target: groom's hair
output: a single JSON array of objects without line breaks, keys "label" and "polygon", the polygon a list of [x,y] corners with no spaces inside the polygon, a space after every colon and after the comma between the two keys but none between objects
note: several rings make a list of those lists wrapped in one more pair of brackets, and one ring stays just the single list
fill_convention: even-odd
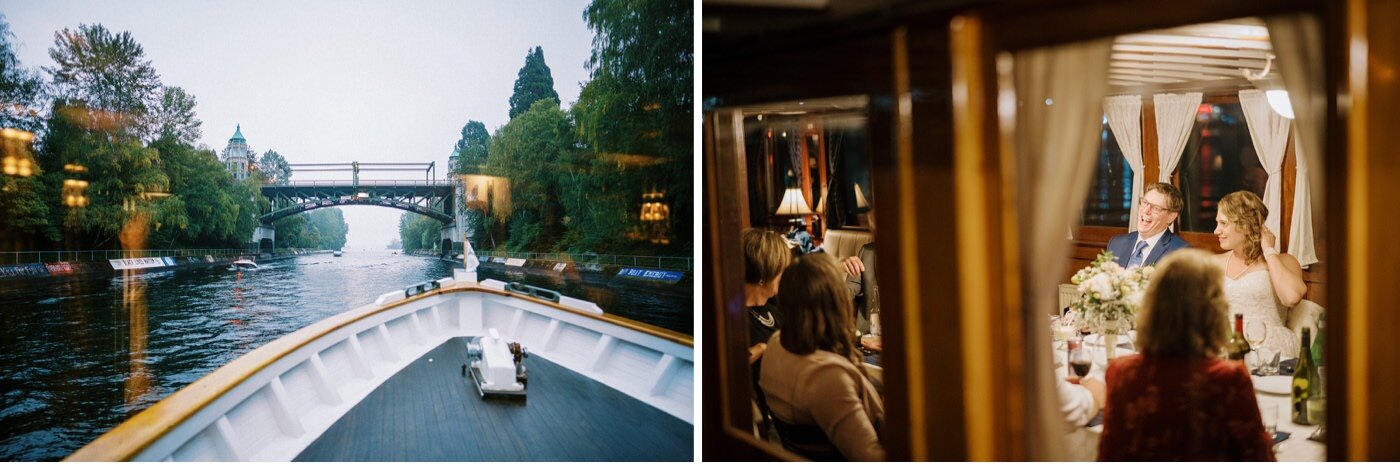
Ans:
[{"label": "groom's hair", "polygon": [[1173,212],[1180,212],[1184,206],[1182,195],[1179,189],[1170,183],[1158,182],[1159,183],[1149,184],[1143,193],[1157,191],[1167,197],[1168,204],[1166,206]]}]

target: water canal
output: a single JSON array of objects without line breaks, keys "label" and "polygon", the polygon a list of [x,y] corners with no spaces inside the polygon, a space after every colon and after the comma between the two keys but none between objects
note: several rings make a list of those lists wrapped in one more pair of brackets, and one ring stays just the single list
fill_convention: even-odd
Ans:
[{"label": "water canal", "polygon": [[[266,263],[259,270],[236,272],[221,267],[45,282],[20,286],[8,283],[0,288],[0,443],[0,461],[59,460],[122,421],[243,354],[323,318],[373,301],[378,295],[417,282],[451,276],[451,262],[382,252],[349,252],[339,258],[324,254]],[[612,279],[550,278],[484,270],[481,277],[520,281],[560,289],[563,294],[597,301],[607,312],[691,334],[693,298],[690,289],[620,289]]]}]

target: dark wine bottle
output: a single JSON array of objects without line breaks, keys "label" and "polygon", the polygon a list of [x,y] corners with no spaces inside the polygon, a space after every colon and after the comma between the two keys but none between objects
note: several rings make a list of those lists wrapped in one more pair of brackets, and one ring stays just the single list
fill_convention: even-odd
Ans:
[{"label": "dark wine bottle", "polygon": [[1234,329],[1226,343],[1226,351],[1228,360],[1243,361],[1247,353],[1251,351],[1251,347],[1245,338],[1243,328],[1243,314],[1235,314],[1234,325]]},{"label": "dark wine bottle", "polygon": [[1292,382],[1291,404],[1292,408],[1292,421],[1297,424],[1308,425],[1315,425],[1319,423],[1321,418],[1310,412],[1308,408],[1308,399],[1320,395],[1320,385],[1316,364],[1311,351],[1311,330],[1305,326],[1302,331],[1302,337],[1299,356]]}]

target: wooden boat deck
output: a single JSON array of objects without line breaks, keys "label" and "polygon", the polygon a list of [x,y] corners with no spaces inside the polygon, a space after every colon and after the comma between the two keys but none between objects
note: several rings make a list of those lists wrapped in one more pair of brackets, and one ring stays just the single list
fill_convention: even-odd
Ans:
[{"label": "wooden boat deck", "polygon": [[481,399],[469,377],[461,376],[461,365],[466,362],[466,340],[458,337],[438,346],[381,385],[295,458],[299,461],[687,461],[693,460],[693,425],[591,379],[536,356],[524,360],[530,377],[527,399]]}]

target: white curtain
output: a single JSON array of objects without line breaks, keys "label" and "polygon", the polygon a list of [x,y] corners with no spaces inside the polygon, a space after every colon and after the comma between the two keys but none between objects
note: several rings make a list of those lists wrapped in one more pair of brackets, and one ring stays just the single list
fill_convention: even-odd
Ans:
[{"label": "white curtain", "polygon": [[1110,96],[1104,100],[1103,109],[1113,134],[1124,157],[1133,171],[1131,194],[1131,207],[1128,226],[1129,231],[1135,231],[1139,212],[1139,201],[1144,187],[1141,126],[1141,98],[1136,95]]},{"label": "white curtain", "polygon": [[1263,199],[1268,212],[1265,222],[1266,227],[1278,237],[1282,236],[1281,224],[1282,212],[1282,168],[1288,141],[1290,121],[1271,108],[1263,91],[1251,89],[1239,91],[1239,99],[1256,153],[1268,176]]},{"label": "white curtain", "polygon": [[1322,32],[1318,19],[1308,13],[1265,18],[1279,69],[1295,115],[1294,125],[1295,151],[1297,155],[1297,178],[1288,252],[1297,258],[1304,267],[1318,262],[1314,236],[1314,205],[1322,205],[1321,190],[1314,191],[1312,186],[1321,185],[1322,177],[1320,168],[1326,143],[1324,127],[1327,101],[1324,82]]},{"label": "white curtain", "polygon": [[1196,112],[1202,100],[1202,93],[1195,92],[1183,94],[1154,94],[1154,105],[1158,137],[1159,175],[1158,182],[1170,182],[1171,176],[1176,169],[1195,122]]},{"label": "white curtain", "polygon": [[1067,430],[1058,403],[1046,314],[1058,304],[1057,286],[1068,263],[1072,242],[1058,233],[1077,221],[1092,179],[1106,96],[1111,38],[1019,52],[1015,56],[1015,96],[1020,105],[999,105],[1002,109],[1015,108],[1015,139],[1019,241],[1023,251],[1022,274],[1028,367],[1028,410],[1033,412],[1028,425],[1034,432],[1030,445],[1030,460],[1063,460]]}]

